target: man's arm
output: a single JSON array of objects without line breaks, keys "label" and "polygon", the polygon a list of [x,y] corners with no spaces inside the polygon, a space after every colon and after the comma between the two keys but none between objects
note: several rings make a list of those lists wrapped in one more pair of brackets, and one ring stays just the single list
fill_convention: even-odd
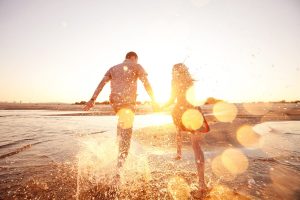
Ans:
[{"label": "man's arm", "polygon": [[96,100],[99,94],[102,90],[103,88],[110,80],[111,79],[110,76],[106,75],[109,73],[106,73],[106,74],[100,82],[97,87],[91,99],[88,101],[83,109],[86,111],[87,111],[94,106]]},{"label": "man's arm", "polygon": [[110,77],[106,76],[105,75],[98,85],[91,99],[91,100],[95,101],[105,85],[110,81]]},{"label": "man's arm", "polygon": [[152,87],[151,86],[147,77],[148,76],[144,76],[140,77],[140,79],[143,84],[145,89],[153,102],[155,102],[155,99]]},{"label": "man's arm", "polygon": [[143,84],[144,87],[150,97],[153,103],[154,101],[155,103],[155,99],[153,91],[151,86],[149,82],[147,77],[148,75],[147,73],[142,66],[138,64],[137,67],[138,78],[140,79]]},{"label": "man's arm", "polygon": [[152,101],[152,106],[154,111],[159,111],[160,109],[157,103],[156,102],[152,87],[151,86],[147,77],[148,74],[147,73],[141,65],[138,65],[138,76],[141,81],[142,82],[145,89],[150,97]]},{"label": "man's arm", "polygon": [[156,112],[160,111],[160,107],[159,106],[156,102],[152,88],[148,80],[147,76],[143,76],[141,77],[140,78],[141,82],[143,83],[144,87],[151,99],[152,103],[152,107],[155,112]]}]

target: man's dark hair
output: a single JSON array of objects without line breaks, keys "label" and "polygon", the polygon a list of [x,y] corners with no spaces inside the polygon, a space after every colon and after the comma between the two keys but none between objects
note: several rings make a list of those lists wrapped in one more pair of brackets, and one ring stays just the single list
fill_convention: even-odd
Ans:
[{"label": "man's dark hair", "polygon": [[133,55],[135,58],[139,58],[138,57],[136,53],[131,51],[132,52],[128,52],[126,55],[126,59],[130,59]]}]

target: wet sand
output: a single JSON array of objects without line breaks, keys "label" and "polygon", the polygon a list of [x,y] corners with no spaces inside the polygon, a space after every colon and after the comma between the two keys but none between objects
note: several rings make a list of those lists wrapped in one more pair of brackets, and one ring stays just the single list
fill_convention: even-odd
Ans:
[{"label": "wet sand", "polygon": [[[184,135],[183,159],[179,161],[174,161],[175,151],[175,128],[171,123],[156,126],[152,126],[136,129],[134,133],[130,156],[121,177],[122,183],[117,193],[114,187],[113,179],[116,149],[112,150],[114,134],[111,141],[102,140],[107,136],[96,132],[97,125],[93,128],[87,136],[77,133],[82,138],[88,138],[87,147],[83,152],[79,146],[70,144],[68,149],[73,149],[74,156],[65,155],[73,158],[60,161],[55,159],[41,158],[46,160],[39,165],[26,160],[26,156],[31,157],[30,153],[24,157],[26,151],[1,159],[0,168],[0,199],[113,199],[117,197],[123,199],[196,199],[197,177],[193,155],[188,134]],[[266,136],[265,140],[281,144],[280,149],[273,148],[246,148],[237,140],[236,133],[241,126],[246,124],[250,126],[270,121],[287,121],[300,120],[299,107],[291,104],[276,104],[263,115],[255,115],[247,113],[240,106],[238,115],[232,123],[219,122],[212,114],[212,109],[208,106],[203,109],[211,127],[211,132],[203,136],[202,145],[205,155],[205,178],[212,190],[205,199],[295,199],[299,198],[300,162],[299,135],[286,134],[273,137]],[[237,149],[245,155],[248,165],[244,171],[234,176],[221,166],[213,167],[220,155],[228,149]],[[56,114],[52,115],[58,120],[71,116]],[[73,117],[92,117],[79,115],[73,113]],[[103,158],[108,159],[107,163],[103,166]],[[291,141],[285,141],[286,137],[292,137]],[[100,176],[94,180],[95,174]],[[284,144],[289,147],[284,150]],[[98,125],[100,130],[102,125]]]}]

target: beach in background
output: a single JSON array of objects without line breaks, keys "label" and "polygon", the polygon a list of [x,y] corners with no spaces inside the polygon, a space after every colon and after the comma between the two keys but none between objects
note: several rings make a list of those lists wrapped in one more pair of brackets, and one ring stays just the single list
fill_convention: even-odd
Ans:
[{"label": "beach in background", "polygon": [[[139,106],[134,124],[134,133],[130,153],[121,176],[121,186],[118,192],[111,189],[117,155],[116,130],[117,119],[109,106],[99,105],[89,112],[81,112],[82,105],[56,104],[0,104],[0,133],[1,137],[0,146],[0,199],[100,199],[107,198],[132,199],[196,199],[195,192],[197,188],[197,175],[188,133],[184,135],[183,159],[177,162],[173,159],[176,151],[175,140],[175,131],[169,111],[161,113],[151,113],[150,106]],[[231,122],[222,122],[221,113],[215,113],[214,105],[206,105],[202,107],[204,113],[211,127],[211,131],[203,135],[202,146],[205,153],[205,178],[212,190],[206,199],[297,199],[300,195],[300,150],[299,146],[300,138],[300,104],[290,103],[259,103],[255,104],[231,104],[236,108],[237,112]]]}]

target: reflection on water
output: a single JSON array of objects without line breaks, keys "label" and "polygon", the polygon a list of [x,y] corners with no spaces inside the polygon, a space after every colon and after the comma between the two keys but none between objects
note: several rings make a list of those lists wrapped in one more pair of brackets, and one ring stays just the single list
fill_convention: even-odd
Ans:
[{"label": "reflection on water", "polygon": [[[89,187],[96,184],[105,177],[113,174],[116,162],[117,154],[116,133],[117,117],[113,116],[71,116],[70,114],[77,114],[81,112],[32,111],[0,111],[0,133],[1,137],[0,144],[0,176],[3,181],[7,182],[11,182],[10,188],[22,186],[31,190],[48,190],[50,186],[45,176],[60,180],[57,182],[66,181],[71,182],[76,178],[76,190],[71,197],[75,198],[75,192],[78,199],[82,193],[84,199],[88,196],[84,193],[89,190]],[[129,182],[128,178],[135,179],[137,174],[131,174],[132,172],[137,173],[146,180],[149,179],[148,161],[146,157],[141,154],[142,147],[133,141],[130,154],[126,163],[124,173],[122,177],[122,182]],[[148,115],[139,115],[135,117],[134,128],[171,123],[171,116],[162,114],[150,114]],[[26,173],[33,175],[41,175],[45,181],[30,179],[23,182],[12,182],[12,180],[20,179],[20,173]],[[7,190],[6,184],[1,182],[0,189],[0,193]],[[53,192],[57,193],[62,190],[60,186]],[[17,194],[23,192],[16,190],[12,190]],[[63,198],[68,199],[64,192]],[[53,173],[59,170],[59,174]],[[74,173],[71,177],[68,173]],[[67,116],[62,116],[62,114],[68,114]],[[58,165],[58,170],[54,170]],[[67,183],[69,187],[71,183]]]},{"label": "reflection on water", "polygon": [[[42,199],[90,199],[94,197],[100,199],[107,198],[111,199],[117,195],[115,190],[111,190],[114,178],[117,153],[116,136],[117,117],[113,116],[60,116],[64,113],[75,114],[79,112],[29,111],[0,111],[0,198],[4,195],[13,199],[28,199],[36,197]],[[271,194],[269,190],[285,194],[287,199],[292,199],[295,195],[295,191],[299,191],[299,173],[300,169],[299,152],[299,139],[300,121],[288,121],[286,122],[267,122],[254,126],[246,124],[235,126],[239,127],[233,133],[234,137],[241,146],[229,147],[205,153],[206,159],[206,179],[212,182],[211,199],[218,199],[222,197],[240,199],[247,199],[246,196],[238,194],[233,188],[237,185],[243,189],[239,192],[258,197],[262,194]],[[162,149],[151,144],[142,145],[137,141],[132,141],[130,153],[121,175],[120,180],[122,187],[119,197],[130,199],[138,199],[142,196],[148,199],[187,199],[193,197],[193,189],[197,182],[197,176],[192,151],[185,151],[183,161],[174,161],[172,157],[175,151],[171,148]],[[171,116],[162,114],[153,114],[149,115],[137,115],[134,119],[134,129],[152,126],[157,126],[172,123]],[[145,139],[156,138],[155,134],[170,140],[169,132],[161,128],[149,130],[159,130],[158,133],[138,132],[138,134],[145,134]],[[218,121],[230,121],[237,118],[235,108],[228,106],[229,110],[235,112],[225,112],[230,119],[223,119]],[[225,126],[211,126],[218,132],[222,132]],[[217,114],[224,110],[220,107]],[[260,145],[255,145],[258,141]]]},{"label": "reflection on water", "polygon": [[[57,162],[62,161],[66,161],[74,159],[79,147],[79,142],[83,136],[88,136],[100,134],[102,138],[115,138],[116,133],[117,119],[115,116],[54,116],[57,114],[62,114],[62,112],[46,111],[0,111],[1,120],[0,121],[0,133],[1,137],[0,144],[0,163],[2,167],[12,162],[16,165],[25,165],[26,163],[30,165],[41,164],[48,158],[48,160]],[[134,128],[139,128],[143,127],[168,123],[171,123],[171,116],[160,114],[153,114],[151,115],[139,115],[135,117]],[[24,156],[30,157],[30,160],[24,160]],[[67,112],[68,114],[72,113],[75,114],[80,112]],[[16,154],[22,154],[20,156]]]},{"label": "reflection on water", "polygon": [[257,133],[261,135],[262,147],[266,153],[272,156],[276,155],[281,157],[288,156],[296,155],[300,153],[300,149],[298,144],[300,137],[300,121],[283,121],[279,122],[265,122],[257,125],[252,128]]}]

